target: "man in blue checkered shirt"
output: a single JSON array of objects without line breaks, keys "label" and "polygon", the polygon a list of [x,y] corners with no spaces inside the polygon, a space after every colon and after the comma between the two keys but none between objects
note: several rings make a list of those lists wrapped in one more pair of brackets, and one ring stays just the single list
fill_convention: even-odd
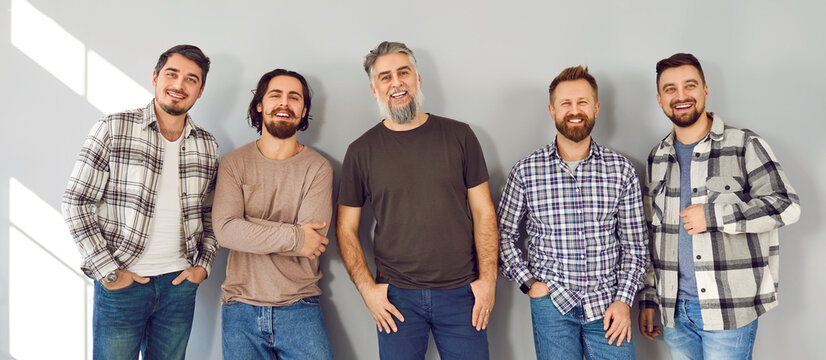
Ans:
[{"label": "man in blue checkered shirt", "polygon": [[[508,278],[517,282],[530,299],[535,345],[538,359],[609,359],[635,359],[635,349],[631,337],[630,309],[636,292],[640,289],[647,265],[647,233],[639,182],[632,164],[623,156],[598,144],[589,137],[600,108],[596,81],[586,68],[579,66],[565,69],[551,82],[549,109],[558,131],[555,141],[518,162],[511,171],[499,205],[500,256],[502,273]],[[524,260],[517,244],[520,222],[524,215],[526,222],[528,260]]]}]

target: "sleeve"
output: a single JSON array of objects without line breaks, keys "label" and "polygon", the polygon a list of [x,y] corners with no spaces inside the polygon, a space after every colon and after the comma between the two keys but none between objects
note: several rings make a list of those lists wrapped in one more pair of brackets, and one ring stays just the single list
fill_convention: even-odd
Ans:
[{"label": "sleeve", "polygon": [[210,164],[210,177],[206,192],[201,208],[202,212],[201,217],[201,221],[203,225],[203,235],[201,240],[198,245],[198,253],[194,262],[193,266],[202,266],[206,271],[208,276],[211,272],[212,265],[217,254],[218,249],[218,245],[212,224],[212,214],[217,176],[219,152],[216,142],[213,147],[215,155],[215,161]]},{"label": "sleeve", "polygon": [[113,256],[109,249],[96,220],[96,205],[102,198],[109,180],[109,152],[110,138],[108,125],[105,120],[100,120],[93,126],[82,147],[79,157],[74,166],[62,202],[62,211],[65,221],[74,240],[83,258],[83,268],[86,275],[94,279],[100,279],[109,273],[119,269],[120,265]]},{"label": "sleeve", "polygon": [[359,168],[358,153],[356,149],[356,143],[352,143],[347,150],[342,165],[342,173],[339,187],[338,204],[353,207],[363,207],[367,195],[365,180],[362,176],[364,169]]},{"label": "sleeve", "polygon": [[524,214],[526,206],[525,188],[519,170],[519,163],[511,170],[498,207],[498,214],[500,245],[500,270],[505,277],[520,284],[528,280],[532,275],[528,268],[528,263],[521,257],[521,251],[517,245],[519,234],[519,224]]},{"label": "sleeve", "polygon": [[215,196],[215,204],[212,214],[215,234],[218,242],[221,246],[232,250],[258,254],[284,253],[299,250],[303,244],[304,234],[300,225],[259,220],[255,220],[245,217],[244,198],[241,179],[237,172],[235,159],[225,159],[219,165]]},{"label": "sleeve", "polygon": [[747,233],[759,233],[768,231],[797,222],[800,216],[800,207],[799,198],[768,145],[763,139],[755,136],[746,142],[744,160],[746,173],[748,196],[749,202],[729,203],[712,203],[705,207],[705,213],[708,231],[719,231],[730,234]]},{"label": "sleeve", "polygon": [[464,146],[465,156],[463,160],[463,172],[466,188],[472,188],[481,184],[489,180],[489,175],[487,170],[485,158],[479,141],[470,127],[466,125],[466,132],[464,138]]},{"label": "sleeve", "polygon": [[618,205],[617,214],[618,218],[617,235],[621,246],[620,268],[618,274],[618,288],[614,301],[618,300],[632,306],[635,294],[641,288],[648,265],[648,231],[643,209],[643,204],[638,177],[629,162],[626,168],[626,187]]},{"label": "sleeve", "polygon": [[643,283],[643,287],[640,291],[639,303],[641,308],[659,308],[659,299],[657,295],[655,272],[653,262],[651,258],[654,236],[651,221],[653,214],[652,212],[653,200],[651,196],[652,187],[651,170],[653,163],[656,147],[649,155],[647,165],[645,190],[643,194],[643,203],[647,228],[649,236],[648,265]]}]

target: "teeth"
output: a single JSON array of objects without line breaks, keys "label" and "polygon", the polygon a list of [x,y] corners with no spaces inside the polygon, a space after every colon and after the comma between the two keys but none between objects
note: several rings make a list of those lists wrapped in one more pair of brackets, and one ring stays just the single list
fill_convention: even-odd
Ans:
[{"label": "teeth", "polygon": [[678,109],[685,109],[691,107],[691,105],[680,105],[675,107]]},{"label": "teeth", "polygon": [[406,94],[408,92],[403,91],[402,92],[398,92],[398,93],[391,94],[391,97],[396,98],[398,98]]}]

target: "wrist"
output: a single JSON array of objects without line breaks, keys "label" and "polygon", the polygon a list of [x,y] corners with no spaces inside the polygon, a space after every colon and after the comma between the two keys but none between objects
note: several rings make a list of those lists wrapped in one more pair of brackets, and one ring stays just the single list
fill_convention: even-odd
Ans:
[{"label": "wrist", "polygon": [[532,287],[537,281],[535,278],[532,277],[530,278],[520,285],[520,289],[524,294],[528,294]]}]

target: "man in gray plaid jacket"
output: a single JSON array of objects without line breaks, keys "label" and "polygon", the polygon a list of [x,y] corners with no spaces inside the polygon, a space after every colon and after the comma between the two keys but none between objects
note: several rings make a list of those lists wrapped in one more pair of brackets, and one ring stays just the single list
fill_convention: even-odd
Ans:
[{"label": "man in gray plaid jacket", "polygon": [[[657,63],[657,99],[665,114],[674,123],[673,131],[654,147],[648,158],[647,187],[644,198],[647,218],[652,234],[650,241],[651,264],[641,296],[640,331],[650,340],[662,332],[674,359],[751,359],[758,317],[777,305],[779,258],[778,228],[798,221],[800,213],[799,199],[767,143],[754,132],[724,124],[720,117],[704,110],[708,89],[700,63],[693,55],[678,53]],[[661,311],[664,330],[653,325],[657,307]]]}]

